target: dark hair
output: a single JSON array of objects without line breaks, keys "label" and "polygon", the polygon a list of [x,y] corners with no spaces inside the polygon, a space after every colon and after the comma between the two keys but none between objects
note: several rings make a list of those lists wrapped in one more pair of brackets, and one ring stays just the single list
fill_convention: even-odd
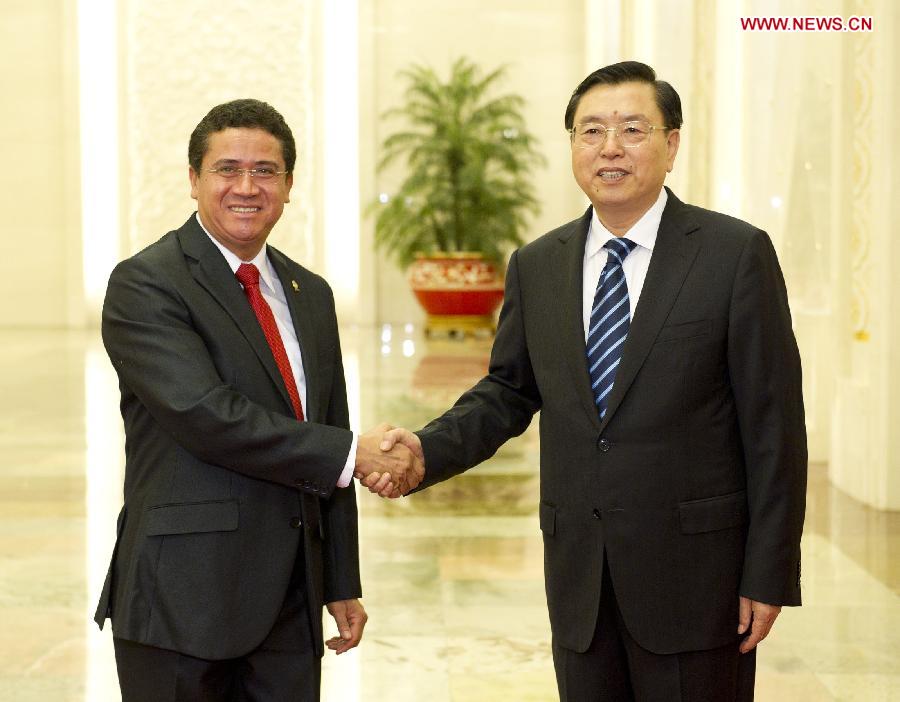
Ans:
[{"label": "dark hair", "polygon": [[682,112],[680,98],[675,90],[668,82],[656,79],[656,73],[652,67],[636,61],[625,61],[601,68],[588,75],[577,87],[570,98],[565,113],[565,126],[567,130],[572,128],[576,110],[582,96],[596,85],[615,85],[628,82],[640,82],[649,84],[655,88],[657,105],[663,115],[665,126],[669,129],[679,129],[682,124]]},{"label": "dark hair", "polygon": [[209,135],[230,128],[255,128],[264,130],[280,141],[286,169],[289,173],[293,171],[296,159],[296,146],[291,130],[280,113],[267,103],[254,99],[240,99],[214,106],[194,129],[190,138],[188,150],[189,164],[195,172],[200,172],[203,158],[208,149]]}]

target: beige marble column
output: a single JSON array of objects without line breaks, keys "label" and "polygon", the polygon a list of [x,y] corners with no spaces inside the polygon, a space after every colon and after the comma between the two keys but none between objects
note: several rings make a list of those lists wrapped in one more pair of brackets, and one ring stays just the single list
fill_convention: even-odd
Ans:
[{"label": "beige marble column", "polygon": [[79,235],[77,57],[74,0],[37,0],[4,4],[0,23],[0,62],[3,66],[3,107],[0,111],[0,148],[4,156],[4,167],[0,173],[0,205],[3,211],[2,238],[4,245],[0,275],[0,326],[27,328],[74,326],[84,325],[80,239]]},{"label": "beige marble column", "polygon": [[873,33],[847,35],[842,50],[842,88],[844,99],[841,131],[835,135],[835,147],[844,158],[843,175],[835,194],[847,207],[838,282],[843,302],[840,341],[841,360],[834,403],[830,478],[842,491],[877,508],[900,509],[900,276],[900,242],[897,237],[900,142],[895,125],[900,97],[896,84],[900,79],[900,52],[895,45],[900,36],[900,16],[890,2],[865,0],[848,3],[848,14],[873,16]]}]

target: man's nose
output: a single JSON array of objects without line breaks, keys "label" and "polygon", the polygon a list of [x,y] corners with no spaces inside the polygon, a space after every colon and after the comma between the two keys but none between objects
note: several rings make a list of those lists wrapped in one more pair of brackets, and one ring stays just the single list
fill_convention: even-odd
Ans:
[{"label": "man's nose", "polygon": [[605,157],[610,157],[622,154],[622,147],[614,130],[611,128],[606,130],[604,135],[601,137],[603,140],[600,146],[600,153]]},{"label": "man's nose", "polygon": [[254,195],[259,189],[258,185],[248,171],[244,171],[243,173],[239,174],[232,188],[233,191],[239,194]]}]

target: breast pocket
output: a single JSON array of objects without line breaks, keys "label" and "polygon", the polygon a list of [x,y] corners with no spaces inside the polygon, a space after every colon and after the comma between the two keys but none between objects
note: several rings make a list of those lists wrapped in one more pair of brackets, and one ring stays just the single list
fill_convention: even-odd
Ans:
[{"label": "breast pocket", "polygon": [[694,358],[712,338],[712,320],[706,319],[662,326],[641,368],[642,377],[663,378],[669,383],[680,382],[687,378]]},{"label": "breast pocket", "polygon": [[656,343],[688,339],[696,337],[708,336],[711,332],[712,326],[711,320],[705,319],[675,324],[667,325],[662,328],[656,339]]}]

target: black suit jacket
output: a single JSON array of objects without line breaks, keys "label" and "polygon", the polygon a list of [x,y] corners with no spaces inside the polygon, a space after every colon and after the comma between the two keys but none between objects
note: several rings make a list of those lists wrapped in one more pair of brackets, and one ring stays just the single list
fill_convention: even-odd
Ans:
[{"label": "black suit jacket", "polygon": [[116,267],[110,278],[102,316],[103,341],[119,377],[126,442],[124,505],[119,518],[117,542],[95,619],[100,625],[110,615],[115,636],[208,659],[234,658],[252,650],[267,636],[283,603],[297,553],[305,555],[305,581],[316,646],[322,654],[321,608],[324,602],[360,597],[356,506],[353,488],[335,489],[351,446],[345,386],[333,297],[326,282],[269,246],[268,255],[283,285],[300,345],[307,384],[306,422],[296,421],[284,384],[257,319],[229,265],[192,215],[183,226]]},{"label": "black suit jacket", "polygon": [[546,591],[554,639],[564,647],[584,652],[592,639],[597,615],[605,553],[621,611],[631,634],[644,648],[659,653],[706,649],[734,641],[738,618],[738,594],[775,605],[799,605],[799,547],[805,508],[806,444],[799,355],[792,331],[784,282],[771,242],[764,232],[731,217],[683,204],[670,191],[643,289],[634,315],[604,421],[599,419],[589,386],[582,316],[582,267],[591,211],[515,252],[509,263],[504,301],[488,374],[449,411],[419,432],[426,458],[425,488],[487,459],[505,440],[525,430],[534,412],[540,409],[541,479],[540,526],[544,535]]}]

